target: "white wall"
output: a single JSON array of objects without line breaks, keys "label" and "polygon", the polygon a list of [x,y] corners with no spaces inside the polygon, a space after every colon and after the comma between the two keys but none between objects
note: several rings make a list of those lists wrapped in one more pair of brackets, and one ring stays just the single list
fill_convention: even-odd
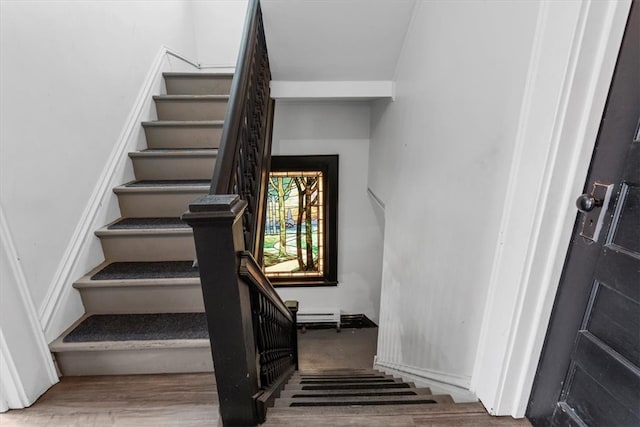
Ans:
[{"label": "white wall", "polygon": [[200,65],[205,68],[216,67],[235,67],[247,8],[247,0],[191,0],[190,3],[193,9],[195,39],[197,46],[197,55]]},{"label": "white wall", "polygon": [[369,185],[386,206],[386,217],[379,338],[377,361],[382,366],[393,367],[469,389],[496,243],[536,20],[538,2],[469,2],[430,1],[418,2],[396,70],[396,102],[378,101],[373,103]]},{"label": "white wall", "polygon": [[339,154],[338,247],[338,287],[296,288],[276,288],[282,299],[294,299],[300,301],[300,309],[337,307],[345,314],[365,314],[377,323],[379,309],[383,227],[380,217],[376,215],[375,203],[367,193],[370,104],[359,102],[276,102],[272,154],[279,155]]},{"label": "white wall", "polygon": [[131,166],[126,163],[126,151],[113,158],[127,144],[133,149],[144,143],[140,125],[131,121],[132,117],[154,117],[150,99],[143,103],[139,96],[145,85],[159,93],[162,82],[150,75],[150,69],[184,68],[184,63],[161,55],[167,45],[194,58],[196,53],[190,5],[183,1],[130,2],[68,1],[55,2],[39,1],[2,1],[0,5],[0,123],[0,206],[6,231],[1,238],[12,251],[2,253],[2,301],[12,308],[0,310],[0,324],[7,348],[3,350],[3,359],[15,374],[14,388],[3,380],[2,391],[19,390],[19,400],[2,398],[11,408],[28,405],[56,379],[55,371],[48,376],[40,374],[51,360],[46,345],[83,312],[79,296],[71,287],[73,281],[104,259],[98,240],[92,235],[94,228],[118,217],[118,211],[110,180],[121,178],[115,185],[132,178]]},{"label": "white wall", "polygon": [[415,0],[351,0],[347,1],[325,0],[261,0],[264,22],[273,79],[279,81],[391,81]]}]

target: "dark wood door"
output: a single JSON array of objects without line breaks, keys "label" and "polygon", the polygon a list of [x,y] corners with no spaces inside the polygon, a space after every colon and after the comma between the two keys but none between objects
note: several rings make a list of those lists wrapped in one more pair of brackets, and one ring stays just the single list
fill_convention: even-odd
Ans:
[{"label": "dark wood door", "polygon": [[572,241],[567,257],[526,416],[537,426],[640,426],[640,137],[637,132],[640,113],[640,5],[634,0],[631,10],[608,98],[582,199],[583,212],[578,213]]}]

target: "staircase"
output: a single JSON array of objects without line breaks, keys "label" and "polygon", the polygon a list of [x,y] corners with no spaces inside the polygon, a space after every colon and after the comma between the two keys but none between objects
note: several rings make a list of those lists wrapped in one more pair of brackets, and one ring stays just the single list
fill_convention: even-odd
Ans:
[{"label": "staircase", "polygon": [[192,229],[178,218],[188,209],[189,202],[208,193],[219,144],[232,78],[230,74],[180,73],[164,73],[166,95],[154,96],[158,121],[142,122],[147,142],[147,149],[129,153],[136,180],[115,188],[122,217],[94,232],[100,238],[105,261],[74,283],[81,295],[86,314],[50,345],[62,375],[96,375],[201,372],[213,370],[198,269],[192,267],[195,251]]},{"label": "staircase", "polygon": [[412,383],[408,383],[376,370],[364,369],[344,369],[329,371],[313,371],[295,372],[275,402],[274,407],[268,410],[265,426],[342,426],[346,425],[361,426],[467,426],[471,427],[494,426],[530,426],[527,420],[515,420],[510,417],[491,417],[480,403],[455,403],[449,395],[432,395],[430,388],[416,388]]}]

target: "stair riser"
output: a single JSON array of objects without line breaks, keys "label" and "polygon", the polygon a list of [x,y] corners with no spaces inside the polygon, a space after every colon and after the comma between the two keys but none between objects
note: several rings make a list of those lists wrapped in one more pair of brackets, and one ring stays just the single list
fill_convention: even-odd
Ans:
[{"label": "stair riser", "polygon": [[167,94],[172,95],[222,95],[230,93],[232,76],[218,77],[187,77],[165,76],[165,82]]},{"label": "stair riser", "polygon": [[148,149],[171,149],[194,148],[218,148],[220,144],[220,140],[222,132],[222,125],[210,126],[144,126]]},{"label": "stair riser", "polygon": [[165,156],[161,157],[132,157],[133,166],[135,175],[138,180],[178,180],[201,179],[211,179],[215,162],[215,156],[210,157],[170,156]]},{"label": "stair riser", "polygon": [[200,191],[183,192],[167,193],[154,192],[144,193],[138,193],[130,192],[117,194],[122,217],[178,217],[188,210],[189,203],[196,199],[206,195],[209,189],[204,189]]},{"label": "stair riser", "polygon": [[93,288],[84,288],[80,289],[82,299],[86,313],[97,314],[109,314],[126,313],[130,314],[145,313],[158,313],[203,312],[204,308],[200,284],[192,285],[166,286],[124,286]]},{"label": "stair riser", "polygon": [[199,347],[195,348],[163,348],[120,350],[73,351],[57,352],[55,356],[58,367],[64,376],[96,375],[121,375],[144,374],[212,372],[213,366],[210,348],[206,347]]},{"label": "stair riser", "polygon": [[217,100],[170,100],[156,99],[155,102],[158,120],[187,120],[191,121],[206,120],[223,120],[225,116],[228,103],[226,99]]},{"label": "stair riser", "polygon": [[195,247],[192,234],[189,232],[178,234],[125,235],[104,235],[100,237],[105,259],[112,262],[125,261],[161,261],[172,260],[179,261],[195,259]]}]

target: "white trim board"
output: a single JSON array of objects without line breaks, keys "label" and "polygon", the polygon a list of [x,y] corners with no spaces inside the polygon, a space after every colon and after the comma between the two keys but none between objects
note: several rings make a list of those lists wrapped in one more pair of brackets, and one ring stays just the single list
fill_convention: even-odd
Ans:
[{"label": "white trim board", "polygon": [[590,161],[631,1],[606,0],[578,2],[542,2],[540,11],[519,127],[500,233],[483,320],[479,347],[470,386],[491,414],[519,417],[524,416],[571,234],[576,212],[572,202],[582,189]]},{"label": "white trim board", "polygon": [[[84,312],[79,296],[71,286],[72,282],[100,262],[101,252],[93,231],[99,227],[114,220],[118,216],[117,200],[111,188],[133,179],[133,172],[128,160],[127,153],[138,149],[144,145],[144,135],[140,124],[143,120],[155,120],[155,111],[152,95],[165,92],[162,73],[166,71],[186,71],[201,72],[200,64],[165,46],[161,46],[144,80],[135,102],[126,120],[120,135],[93,190],[79,222],[65,251],[39,311],[39,317],[49,343]],[[229,67],[223,67],[219,72],[234,71]]]},{"label": "white trim board", "polygon": [[[2,205],[0,205],[0,236],[2,251],[6,257],[9,266],[3,266],[12,279],[10,283],[2,283],[0,287],[11,286],[15,284],[18,296],[17,301],[15,293],[5,288],[2,294],[3,298],[11,297],[11,304],[16,310],[3,310],[0,322],[0,413],[10,409],[23,408],[33,403],[41,394],[58,381],[58,377],[51,354],[44,336],[19,258],[10,229],[7,222]],[[45,375],[39,375],[26,387],[21,378],[20,373],[14,361],[14,356],[20,356],[20,351],[28,351],[34,366],[22,367],[32,372],[41,372]],[[20,338],[19,342],[24,344],[13,348],[18,354],[12,355],[3,330],[6,325],[11,326]]]},{"label": "white trim board", "polygon": [[27,396],[19,374],[11,356],[8,351],[8,346],[6,342],[1,327],[0,329],[0,412],[5,412],[10,409],[18,409],[26,407],[32,403]]},{"label": "white trim board", "polygon": [[418,387],[426,387],[430,388],[433,394],[450,394],[456,403],[473,402],[479,401],[473,392],[468,391],[470,378],[466,377],[439,372],[421,368],[414,367],[392,362],[388,362],[380,360],[376,357],[374,361],[374,367],[382,370],[389,374],[401,377],[403,380],[412,382]]},{"label": "white trim board", "polygon": [[271,98],[279,100],[371,100],[383,98],[395,98],[395,85],[393,81],[271,81],[270,87],[271,91]]}]

